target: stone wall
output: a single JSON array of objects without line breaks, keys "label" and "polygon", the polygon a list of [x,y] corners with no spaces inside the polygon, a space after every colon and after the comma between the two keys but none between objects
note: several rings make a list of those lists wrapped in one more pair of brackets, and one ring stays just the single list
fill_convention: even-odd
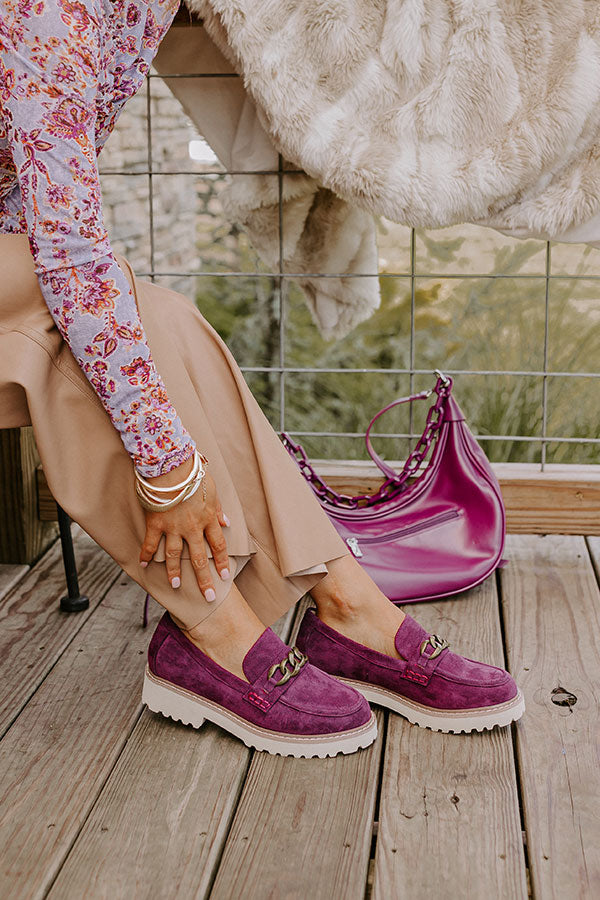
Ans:
[{"label": "stone wall", "polygon": [[[114,250],[126,256],[137,272],[148,272],[151,268],[148,159],[147,101],[147,83],[125,106],[99,158],[105,219]],[[202,204],[196,183],[198,176],[177,174],[152,174],[154,225],[154,271],[176,270],[181,271],[196,270],[201,266],[197,242],[197,220]],[[192,124],[161,79],[153,78],[151,84],[152,169],[154,173],[175,172],[194,168],[188,152],[189,140],[196,135]],[[190,280],[174,276],[168,280],[169,287],[184,291]],[[107,174],[114,171],[126,174]]]},{"label": "stone wall", "polygon": [[[243,233],[225,219],[219,195],[227,183],[225,175],[205,173],[221,169],[220,163],[202,164],[189,157],[189,140],[202,138],[162,79],[151,78],[151,118],[154,230],[154,271],[236,271],[248,265],[253,269],[257,259]],[[100,165],[105,217],[114,250],[127,256],[136,271],[146,272],[151,269],[149,201],[147,106],[147,83],[129,100],[100,156]],[[203,291],[202,279],[191,280],[182,276],[173,275],[159,278],[159,282],[196,298]],[[126,174],[107,174],[114,171]],[[179,174],[183,170],[191,174]]]}]

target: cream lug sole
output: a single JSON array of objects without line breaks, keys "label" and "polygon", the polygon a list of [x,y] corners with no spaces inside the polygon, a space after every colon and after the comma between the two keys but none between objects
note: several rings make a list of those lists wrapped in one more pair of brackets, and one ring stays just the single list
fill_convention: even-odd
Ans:
[{"label": "cream lug sole", "polygon": [[456,733],[489,730],[496,726],[505,726],[520,718],[525,710],[524,698],[520,690],[512,700],[494,706],[463,710],[447,710],[424,706],[387,689],[338,676],[338,680],[356,689],[372,704],[383,706],[407,718],[411,723],[436,731]]},{"label": "cream lug sole", "polygon": [[335,734],[315,735],[294,735],[275,732],[256,726],[216,703],[156,676],[146,666],[142,696],[149,709],[195,728],[200,728],[205,720],[209,720],[243,741],[247,746],[273,754],[305,758],[316,757],[324,758],[341,754],[350,754],[373,743],[377,736],[377,724],[373,714],[368,722],[356,729]]}]

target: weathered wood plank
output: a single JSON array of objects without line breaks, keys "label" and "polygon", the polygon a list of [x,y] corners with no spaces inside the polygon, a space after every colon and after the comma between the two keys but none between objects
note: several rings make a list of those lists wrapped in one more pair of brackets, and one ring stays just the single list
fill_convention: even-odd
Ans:
[{"label": "weathered wood plank", "polygon": [[[175,898],[205,897],[209,891],[247,770],[251,753],[243,743],[208,722],[198,731],[151,713],[146,708],[61,870],[49,896],[58,900],[78,899],[84,897],[107,898],[156,897]],[[273,628],[286,640],[294,612],[292,608]],[[153,604],[153,610],[159,615],[163,610]]]},{"label": "weathered wood plank", "polygon": [[[511,533],[562,533],[600,535],[600,466],[549,465],[543,473],[533,464],[508,464],[493,464],[502,489],[507,518],[507,530]],[[382,483],[381,473],[374,464],[360,461],[332,461],[318,460],[316,466],[318,473],[338,491],[350,493],[373,493]],[[57,517],[56,504],[46,483],[43,471],[39,469],[37,475],[39,499],[39,516],[42,521],[55,521]],[[391,462],[392,467],[401,468],[402,462]]]},{"label": "weathered wood plank", "polygon": [[[507,514],[507,530],[512,533],[559,533],[600,535],[600,466],[548,465],[542,473],[535,464],[492,464],[500,483]],[[381,485],[382,475],[374,463],[361,461],[317,460],[315,466],[318,473],[337,490],[346,493],[372,493]],[[391,461],[390,465],[398,470],[402,467],[402,462]]]},{"label": "weathered wood plank", "polygon": [[499,479],[507,512],[507,529],[510,533],[531,534],[561,533],[566,534],[600,534],[600,466],[548,465],[543,472],[535,472],[535,467],[524,464],[496,464],[494,468]]},{"label": "weathered wood plank", "polygon": [[[521,774],[528,852],[534,895],[545,899],[600,897],[600,704],[600,593],[583,537],[511,537],[507,548],[512,564],[501,573],[507,646],[512,669],[518,674],[528,709],[516,732]],[[570,701],[575,705],[555,705]]]},{"label": "weathered wood plank", "polygon": [[0,735],[4,732],[52,667],[64,649],[84,623],[109,587],[118,576],[120,570],[113,560],[78,527],[74,527],[74,542],[81,587],[91,600],[91,609],[78,613],[69,614],[59,611],[59,599],[66,590],[60,543],[56,543],[0,603]]},{"label": "weathered wood plank", "polygon": [[0,601],[13,588],[29,569],[27,565],[0,564]]},{"label": "weathered wood plank", "polygon": [[36,470],[39,460],[32,428],[0,429],[0,563],[28,564],[37,559],[56,534],[56,526],[40,520],[38,516],[37,500]]},{"label": "weathered wood plank", "polygon": [[40,464],[36,471],[36,481],[38,497],[38,515],[41,521],[48,522],[56,522],[58,519],[58,513],[56,501],[49,488],[45,474]]},{"label": "weathered wood plank", "polygon": [[[351,755],[322,760],[299,760],[258,754],[254,756],[211,895],[211,900],[230,900],[234,897],[261,900],[266,897],[331,899],[339,897],[348,900],[364,897],[368,871],[381,743],[380,737],[370,748]],[[383,716],[378,714],[380,728]]]},{"label": "weathered wood plank", "polygon": [[48,895],[57,900],[79,900],[83,897],[122,899],[138,897],[189,898],[206,897],[247,769],[250,752],[242,743],[208,722],[198,731],[154,714],[145,709],[100,797]]},{"label": "weathered wood plank", "polygon": [[[411,724],[396,714],[389,715],[382,781],[373,891],[376,900],[404,897],[420,900],[427,898],[512,898],[527,898],[526,874],[510,728],[466,735],[438,734]],[[464,655],[503,666],[503,652],[495,584],[493,578],[460,599],[423,604],[407,609],[424,627],[447,638],[453,648]]]},{"label": "weathered wood plank", "polygon": [[0,897],[36,898],[44,896],[115,762],[141,710],[141,679],[148,636],[140,626],[139,609],[143,594],[138,586],[129,580],[124,585],[120,582],[111,589],[53,668],[0,744],[0,772],[1,796],[0,841],[3,849],[0,867]]},{"label": "weathered wood plank", "polygon": [[587,544],[595,570],[598,582],[600,585],[600,538],[596,537],[587,537]]},{"label": "weathered wood plank", "polygon": [[[373,746],[351,755],[325,759],[297,759],[259,754],[254,755],[211,894],[211,900],[290,898],[363,900],[367,880],[381,746],[381,736]],[[378,724],[382,729],[383,715],[378,713]]]}]

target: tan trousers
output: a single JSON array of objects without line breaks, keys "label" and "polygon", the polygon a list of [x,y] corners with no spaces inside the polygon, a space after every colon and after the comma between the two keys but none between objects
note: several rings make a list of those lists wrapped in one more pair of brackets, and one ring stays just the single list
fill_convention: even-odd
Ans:
[{"label": "tan trousers", "polygon": [[[236,585],[265,625],[273,623],[327,573],[326,561],[348,554],[346,548],[258,406],[228,348],[190,300],[173,291],[136,278],[126,259],[117,260],[132,286],[154,360],[182,421],[210,462],[210,470],[231,526],[224,529]],[[222,582],[209,560],[218,600],[209,605],[198,588],[186,546],[182,563],[182,587],[173,591],[167,581],[164,560],[164,537],[155,560],[144,570],[137,561],[145,530],[144,516],[135,495],[133,465],[114,426],[59,333],[42,297],[26,235],[0,235],[0,428],[32,424],[48,485],[60,505],[130,576],[189,628],[202,621],[225,599],[232,582]]]}]

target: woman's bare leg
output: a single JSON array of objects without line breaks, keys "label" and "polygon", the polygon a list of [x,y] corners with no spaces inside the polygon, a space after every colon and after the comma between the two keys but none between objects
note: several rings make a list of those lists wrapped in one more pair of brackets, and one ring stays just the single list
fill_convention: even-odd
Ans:
[{"label": "woman's bare leg", "polygon": [[[329,573],[311,591],[320,618],[332,627],[346,636],[375,650],[397,658],[394,637],[404,618],[405,613],[392,604],[378,588],[363,568],[350,556],[344,556],[327,562]],[[265,626],[252,610],[234,583],[225,601],[207,618],[189,630],[182,628],[185,635],[201,650],[221,666],[244,680],[242,661],[247,652],[264,631]],[[176,623],[181,627],[181,623],[173,616]]]},{"label": "woman's bare leg", "polygon": [[190,629],[185,629],[175,616],[171,615],[173,619],[187,637],[201,650],[217,663],[243,680],[247,680],[242,669],[242,661],[248,651],[264,631],[265,626],[252,610],[234,583],[224,601],[204,620]]},{"label": "woman's bare leg", "polygon": [[405,616],[404,612],[389,601],[366,572],[352,556],[348,555],[327,562],[328,574],[310,592],[315,601],[319,618],[336,630],[353,640],[392,657],[399,658],[394,643],[394,637]]}]

